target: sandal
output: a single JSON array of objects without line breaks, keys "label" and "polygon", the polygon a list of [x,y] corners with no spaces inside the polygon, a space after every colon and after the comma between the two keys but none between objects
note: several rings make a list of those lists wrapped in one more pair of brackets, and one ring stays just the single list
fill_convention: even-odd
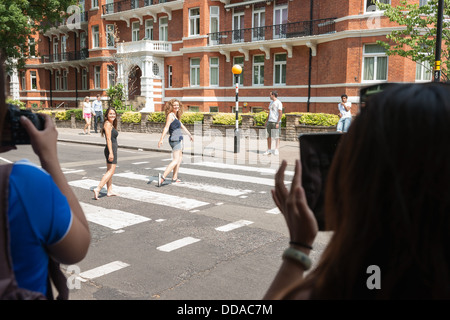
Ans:
[{"label": "sandal", "polygon": [[158,173],[158,187],[161,187],[165,180],[165,178],[161,175],[163,174]]},{"label": "sandal", "polygon": [[178,178],[176,179],[172,179],[172,183],[181,183],[182,181],[182,180]]}]

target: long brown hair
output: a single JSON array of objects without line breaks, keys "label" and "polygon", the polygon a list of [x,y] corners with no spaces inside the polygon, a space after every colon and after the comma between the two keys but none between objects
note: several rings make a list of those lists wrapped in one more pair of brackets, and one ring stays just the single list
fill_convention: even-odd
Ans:
[{"label": "long brown hair", "polygon": [[3,128],[3,124],[7,110],[6,99],[6,94],[5,89],[6,91],[5,82],[5,78],[4,61],[4,57],[3,59],[2,54],[0,51],[0,139],[1,137],[1,133]]},{"label": "long brown hair", "polygon": [[113,126],[117,131],[117,112],[114,107],[111,107],[111,106],[107,108],[104,115],[104,123],[102,128],[101,129],[101,136],[104,136],[104,131],[105,133],[104,126],[106,123],[108,114],[110,110],[112,110],[116,113],[116,117],[113,122]]},{"label": "long brown hair", "polygon": [[183,113],[183,106],[181,102],[177,99],[171,99],[170,101],[166,102],[164,109],[165,114],[166,118],[172,111],[173,113],[173,104],[174,102],[178,102],[179,104],[179,109],[177,113],[176,114],[177,119],[179,119],[180,120]]},{"label": "long brown hair", "polygon": [[[312,299],[367,299],[450,298],[450,88],[441,83],[393,85],[367,102],[366,106],[354,120],[337,149],[328,177],[325,199],[326,223],[334,232],[317,266],[296,290],[310,289]],[[367,270],[371,266],[376,266],[380,272],[380,289],[369,289],[367,284],[371,273]]]}]

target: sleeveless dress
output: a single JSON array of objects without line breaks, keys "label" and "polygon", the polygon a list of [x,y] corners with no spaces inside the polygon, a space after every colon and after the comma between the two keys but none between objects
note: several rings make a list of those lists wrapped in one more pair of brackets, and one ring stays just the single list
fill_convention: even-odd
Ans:
[{"label": "sleeveless dress", "polygon": [[114,128],[112,128],[111,135],[112,148],[114,157],[113,161],[111,163],[108,159],[109,157],[109,153],[108,146],[106,145],[104,150],[104,154],[106,158],[107,163],[113,164],[117,164],[117,152],[118,146],[117,141],[118,131]]}]

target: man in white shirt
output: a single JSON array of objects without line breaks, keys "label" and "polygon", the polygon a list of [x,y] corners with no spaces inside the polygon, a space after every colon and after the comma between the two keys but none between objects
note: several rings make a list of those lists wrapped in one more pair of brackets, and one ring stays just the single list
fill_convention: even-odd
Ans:
[{"label": "man in white shirt", "polygon": [[340,118],[338,123],[337,126],[337,131],[340,132],[347,132],[352,120],[351,107],[351,102],[348,101],[348,96],[344,94],[341,97],[341,103],[338,104],[339,114]]},{"label": "man in white shirt", "polygon": [[[268,145],[268,150],[263,154],[268,155],[272,153],[275,155],[279,155],[279,145],[281,128],[282,106],[281,101],[277,98],[278,94],[276,91],[270,91],[270,99],[272,100],[269,106],[269,114],[267,119],[265,125],[268,135],[267,141]],[[274,150],[271,149],[272,145],[272,139],[275,139],[276,146]]]},{"label": "man in white shirt", "polygon": [[93,107],[94,125],[94,129],[96,134],[97,132],[97,124],[100,122],[98,121],[100,118],[100,121],[103,125],[103,110],[102,103],[100,99],[100,95],[98,93],[97,98],[98,99],[93,102]]}]

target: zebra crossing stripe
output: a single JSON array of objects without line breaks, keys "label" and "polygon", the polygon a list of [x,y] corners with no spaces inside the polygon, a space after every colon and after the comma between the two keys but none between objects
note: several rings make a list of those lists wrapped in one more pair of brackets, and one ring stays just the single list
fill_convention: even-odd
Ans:
[{"label": "zebra crossing stripe", "polygon": [[[277,170],[276,169],[247,166],[231,164],[229,164],[221,162],[210,162],[207,161],[203,162],[193,162],[189,164],[195,165],[199,165],[207,167],[235,170],[247,171],[260,173],[266,175],[273,175],[275,174]],[[294,173],[295,172],[286,170],[284,175],[294,175]]]},{"label": "zebra crossing stripe", "polygon": [[[154,192],[131,187],[125,187],[114,185],[113,186],[114,191],[121,197],[137,201],[172,207],[183,210],[190,210],[210,204],[209,203],[188,198]],[[82,179],[69,182],[69,185],[89,190],[93,189],[98,185],[99,181],[88,179]],[[106,193],[105,187],[101,192]]]},{"label": "zebra crossing stripe", "polygon": [[185,237],[185,238],[174,241],[164,245],[156,248],[158,250],[165,252],[170,252],[172,251],[180,248],[197,242],[201,240],[191,237]]},{"label": "zebra crossing stripe", "polygon": [[129,264],[119,261],[115,261],[110,263],[109,263],[99,267],[83,272],[78,275],[77,279],[83,282],[105,275],[129,266]]},{"label": "zebra crossing stripe", "polygon": [[[270,186],[274,186],[274,178],[265,178],[249,176],[233,174],[218,172],[201,170],[188,168],[179,168],[179,173],[182,174],[194,175],[199,176],[217,179],[226,180],[256,184],[266,185]],[[163,171],[167,168],[163,167],[158,168],[153,169],[159,171]],[[285,181],[285,184],[290,184],[292,181]]]},{"label": "zebra crossing stripe", "polygon": [[88,221],[116,230],[129,226],[143,222],[151,220],[150,218],[144,217],[120,210],[103,208],[103,207],[96,206],[86,203],[80,203],[83,210]]},{"label": "zebra crossing stripe", "polygon": [[252,221],[244,220],[240,220],[235,222],[216,228],[215,229],[215,230],[225,232],[227,232],[241,227],[249,225],[253,223]]},{"label": "zebra crossing stripe", "polygon": [[[181,183],[174,183],[173,185],[178,187],[182,187],[196,190],[204,192],[216,193],[218,194],[232,196],[241,196],[253,192],[252,190],[246,190],[229,188],[212,185],[206,184],[187,182]],[[149,181],[151,177],[147,175],[143,175],[130,172],[125,172],[123,173],[115,174],[115,177],[122,177],[130,179],[145,181]]]}]

